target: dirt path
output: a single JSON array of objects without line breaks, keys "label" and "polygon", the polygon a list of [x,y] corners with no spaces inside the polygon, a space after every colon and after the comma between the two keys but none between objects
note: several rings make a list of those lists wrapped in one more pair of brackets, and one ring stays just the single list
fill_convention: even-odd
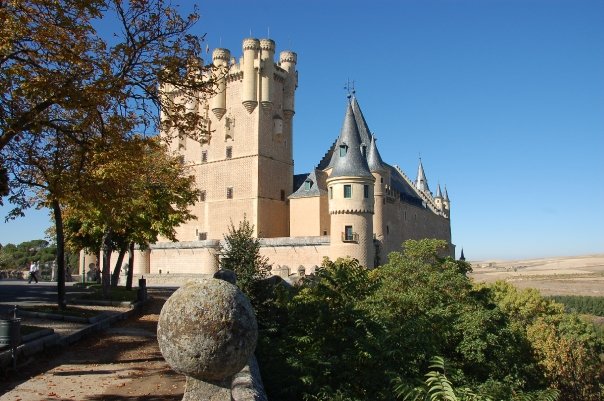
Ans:
[{"label": "dirt path", "polygon": [[6,374],[0,381],[0,401],[74,400],[126,400],[130,401],[181,400],[184,392],[184,377],[173,372],[162,358],[156,339],[157,322],[162,305],[171,293],[157,290],[150,294],[154,297],[145,307],[141,315],[119,323],[104,332],[98,333],[67,348],[62,348],[46,353],[37,355],[24,362],[16,372]]}]

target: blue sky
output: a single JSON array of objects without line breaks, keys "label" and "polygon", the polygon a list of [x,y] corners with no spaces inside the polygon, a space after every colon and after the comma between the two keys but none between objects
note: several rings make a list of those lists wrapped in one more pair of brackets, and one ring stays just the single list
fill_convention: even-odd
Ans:
[{"label": "blue sky", "polygon": [[[268,36],[276,41],[277,49],[297,51],[299,76],[294,125],[294,153],[296,174],[310,171],[338,135],[345,111],[347,79],[354,80],[357,97],[385,162],[398,165],[414,179],[420,153],[432,190],[439,183],[447,186],[452,203],[452,238],[469,259],[536,257],[604,253],[604,1],[511,0],[385,1],[303,1],[223,1],[199,2],[200,19],[194,32],[205,35],[209,48],[226,47],[239,58],[242,39],[251,35],[260,38]],[[0,223],[0,243],[16,242],[39,237],[48,225],[46,213],[42,211],[9,224]]]}]

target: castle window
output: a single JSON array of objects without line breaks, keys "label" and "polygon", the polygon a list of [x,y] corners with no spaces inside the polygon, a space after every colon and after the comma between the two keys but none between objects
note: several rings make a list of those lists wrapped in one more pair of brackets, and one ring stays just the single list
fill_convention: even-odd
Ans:
[{"label": "castle window", "polygon": [[358,242],[358,234],[353,232],[353,227],[351,226],[345,226],[344,232],[342,234],[342,241],[347,242]]},{"label": "castle window", "polygon": [[386,229],[387,234],[389,234],[389,227],[387,224]]},{"label": "castle window", "polygon": [[348,184],[346,185],[344,185],[344,198],[351,198],[352,196],[352,186]]},{"label": "castle window", "polygon": [[198,240],[207,240],[207,232],[202,232],[198,234]]},{"label": "castle window", "polygon": [[365,199],[369,198],[369,187],[368,185],[364,185],[364,197]]},{"label": "castle window", "polygon": [[347,153],[347,148],[348,148],[345,144],[341,144],[339,148],[339,155],[340,157],[344,157]]},{"label": "castle window", "polygon": [[311,182],[312,181],[308,180],[304,182],[304,189],[306,190],[310,190],[311,188]]},{"label": "castle window", "polygon": [[226,195],[227,199],[232,199],[233,197],[233,187],[227,187],[226,191]]},{"label": "castle window", "polygon": [[333,199],[333,187],[329,187],[329,198],[332,199]]},{"label": "castle window", "polygon": [[203,189],[200,193],[200,194],[199,198],[200,202],[205,202],[206,200],[206,191],[204,190]]},{"label": "castle window", "polygon": [[361,153],[363,157],[366,157],[366,147],[365,145],[361,145]]},{"label": "castle window", "polygon": [[381,177],[380,180],[381,183],[383,183],[383,177]]},{"label": "castle window", "polygon": [[280,197],[281,201],[285,201],[285,192],[286,191],[282,190],[280,192]]},{"label": "castle window", "polygon": [[233,147],[229,146],[227,147],[226,148],[226,159],[231,159],[232,157],[232,148]]},{"label": "castle window", "polygon": [[201,161],[202,163],[206,163],[208,159],[208,153],[205,149],[204,151],[202,151],[201,157]]},{"label": "castle window", "polygon": [[323,233],[324,236],[328,235],[327,234],[327,230],[324,230]]}]

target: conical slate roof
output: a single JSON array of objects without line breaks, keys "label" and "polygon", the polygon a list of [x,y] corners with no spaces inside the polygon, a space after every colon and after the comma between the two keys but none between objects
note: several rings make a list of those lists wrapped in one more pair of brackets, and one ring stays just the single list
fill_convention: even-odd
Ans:
[{"label": "conical slate roof", "polygon": [[344,121],[337,145],[334,151],[332,159],[333,169],[329,178],[336,177],[348,176],[361,177],[373,177],[370,171],[366,159],[361,153],[360,147],[361,143],[358,125],[354,116],[351,102],[348,102],[346,113]]},{"label": "conical slate roof", "polygon": [[419,190],[430,191],[429,188],[426,176],[425,175],[424,169],[420,157],[417,176],[416,182],[416,186]]},{"label": "conical slate roof", "polygon": [[386,167],[380,155],[376,145],[376,141],[374,136],[372,135],[367,156],[367,161],[369,168],[371,172],[382,172],[386,171]]},{"label": "conical slate roof", "polygon": [[449,198],[446,186],[445,185],[444,194],[444,199],[445,201],[449,201]]},{"label": "conical slate roof", "polygon": [[353,95],[351,100],[353,113],[356,122],[358,127],[361,145],[368,147],[370,146],[371,136],[372,136],[370,132],[367,124],[363,114],[360,108],[355,96]]},{"label": "conical slate roof", "polygon": [[[352,108],[352,113],[358,130],[359,136],[360,147],[364,147],[367,151],[369,148],[372,136],[365,119],[356,99],[353,95],[349,102]],[[321,169],[329,168],[333,168],[335,160],[338,155],[340,138],[338,138],[335,143],[328,152],[329,158],[329,163],[326,167],[323,159],[317,167]]]},{"label": "conical slate roof", "polygon": [[436,195],[435,198],[442,198],[442,194],[440,184],[438,184],[437,189]]}]

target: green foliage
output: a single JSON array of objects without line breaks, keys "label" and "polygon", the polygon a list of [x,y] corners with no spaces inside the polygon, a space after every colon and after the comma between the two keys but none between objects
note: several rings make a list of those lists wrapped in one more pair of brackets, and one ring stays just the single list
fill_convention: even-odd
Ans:
[{"label": "green foliage", "polygon": [[600,383],[604,382],[603,355],[604,343],[596,332],[594,325],[573,314],[564,314],[564,306],[540,296],[536,290],[519,290],[507,283],[498,282],[488,286],[500,308],[506,313],[513,329],[527,340],[538,364],[538,367],[547,383],[559,390],[563,400],[572,401],[600,401],[604,395]]},{"label": "green foliage", "polygon": [[278,332],[260,339],[257,354],[262,365],[270,369],[266,383],[269,398],[295,400],[329,400],[333,399],[364,400],[375,398],[375,391],[382,391],[388,383],[379,364],[379,342],[377,338],[381,336],[381,328],[375,324],[361,304],[375,289],[367,271],[355,260],[339,259],[334,262],[326,260],[313,276],[308,278],[286,305],[286,320]]},{"label": "green foliage", "polygon": [[590,296],[579,296],[557,295],[549,297],[549,298],[559,303],[563,304],[568,312],[572,312],[584,314],[589,314],[604,317],[604,297]]},{"label": "green foliage", "polygon": [[42,264],[54,261],[56,257],[56,247],[43,240],[31,240],[16,245],[9,243],[0,248],[0,269],[9,270],[23,270],[28,269],[31,263],[36,261]]},{"label": "green foliage", "polygon": [[[419,386],[413,387],[410,386],[398,378],[394,379],[394,390],[397,397],[404,401],[494,401],[501,398],[495,398],[490,395],[464,387],[456,389],[446,375],[445,368],[445,363],[443,357],[433,357],[429,367],[430,371],[425,374],[426,379]],[[511,396],[510,401],[557,401],[559,397],[559,391],[551,389],[526,393],[516,393]]]},{"label": "green foliage", "polygon": [[237,276],[237,284],[242,291],[251,298],[253,298],[254,286],[257,282],[268,277],[270,270],[268,259],[260,255],[260,244],[258,239],[254,237],[254,227],[245,217],[239,224],[236,229],[232,221],[227,234],[224,235],[225,245],[220,262],[220,268],[234,271]]},{"label": "green foliage", "polygon": [[[269,330],[261,331],[257,352],[269,398],[293,400],[392,400],[397,391],[412,391],[409,400],[456,400],[466,401],[555,400],[559,392],[563,400],[577,400],[564,383],[571,383],[584,400],[596,400],[597,388],[591,385],[601,379],[598,340],[583,324],[564,315],[562,306],[542,298],[535,291],[519,292],[503,282],[491,286],[475,286],[466,275],[466,265],[439,254],[443,244],[435,240],[406,241],[403,252],[391,253],[387,264],[369,272],[353,260],[325,261],[314,275],[306,278],[290,292],[283,292],[278,299],[272,298],[272,307],[259,312],[259,320],[273,320]],[[427,369],[431,372],[417,386],[417,378],[423,375]],[[567,367],[582,380],[572,379]],[[438,367],[447,359],[447,371]],[[556,354],[556,340],[562,345]],[[433,355],[441,355],[443,359],[433,360]],[[557,329],[550,336],[548,327]]]}]

